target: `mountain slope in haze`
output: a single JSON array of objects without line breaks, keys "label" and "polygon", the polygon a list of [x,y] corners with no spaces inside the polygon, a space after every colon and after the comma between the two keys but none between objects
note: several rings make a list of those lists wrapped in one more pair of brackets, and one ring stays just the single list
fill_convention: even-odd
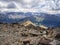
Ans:
[{"label": "mountain slope in haze", "polygon": [[45,18],[41,23],[48,26],[52,27],[56,26],[60,26],[60,17],[59,16],[51,15],[47,15],[49,16],[45,16]]},{"label": "mountain slope in haze", "polygon": [[[59,26],[60,26],[60,16],[54,15],[56,14],[52,15],[53,14],[40,13],[36,15],[35,14],[30,12],[26,13],[21,12],[11,13],[13,12],[9,13],[0,13],[0,22],[3,23],[16,23],[26,21],[28,20],[38,25],[42,25],[40,24],[45,25],[50,27]],[[9,18],[10,15],[14,16],[11,18]],[[16,17],[17,15],[17,19]],[[22,17],[19,17],[20,16]],[[15,17],[15,18],[14,19],[14,17]]]}]

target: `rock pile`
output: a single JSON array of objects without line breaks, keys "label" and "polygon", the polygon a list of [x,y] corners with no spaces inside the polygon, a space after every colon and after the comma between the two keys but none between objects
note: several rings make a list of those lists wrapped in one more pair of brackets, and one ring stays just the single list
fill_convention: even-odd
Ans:
[{"label": "rock pile", "polygon": [[38,27],[31,28],[33,27],[27,27],[29,26],[25,27],[24,25],[16,24],[0,24],[0,45],[51,45],[50,42],[52,42],[54,38],[54,34],[53,36],[54,33],[52,29],[51,31],[47,29],[46,30],[40,29],[42,28],[35,29],[33,29]]}]

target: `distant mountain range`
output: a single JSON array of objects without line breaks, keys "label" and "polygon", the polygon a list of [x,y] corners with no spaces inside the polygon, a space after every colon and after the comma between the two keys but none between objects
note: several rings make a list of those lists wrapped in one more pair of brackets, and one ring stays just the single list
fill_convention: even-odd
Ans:
[{"label": "distant mountain range", "polygon": [[43,13],[39,13],[35,12],[37,13],[28,12],[24,13],[25,12],[3,12],[5,13],[0,13],[0,22],[3,23],[16,23],[23,22],[28,20],[36,24],[37,25],[44,25],[50,27],[60,26],[60,15],[59,17],[60,14],[49,14]]}]

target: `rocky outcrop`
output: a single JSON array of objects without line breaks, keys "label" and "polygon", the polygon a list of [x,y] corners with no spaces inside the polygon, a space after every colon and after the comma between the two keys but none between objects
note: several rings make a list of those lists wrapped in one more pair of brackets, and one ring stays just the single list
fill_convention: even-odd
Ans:
[{"label": "rocky outcrop", "polygon": [[[0,24],[0,44],[3,45],[50,45],[50,41],[51,43],[54,39],[52,35],[55,33],[52,31],[52,28],[50,32],[49,28],[47,31],[46,29],[44,30],[37,26],[31,25],[26,26],[19,24]],[[27,27],[28,27],[28,28],[27,29]],[[4,42],[4,43],[3,44],[3,42]]]}]

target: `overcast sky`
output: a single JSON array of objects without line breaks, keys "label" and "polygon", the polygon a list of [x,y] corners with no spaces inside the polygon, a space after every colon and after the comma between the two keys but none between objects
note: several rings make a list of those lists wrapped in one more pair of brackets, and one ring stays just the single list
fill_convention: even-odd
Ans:
[{"label": "overcast sky", "polygon": [[[3,4],[3,6],[8,4],[10,2],[14,2],[14,3],[17,7],[18,8],[21,10],[26,11],[31,11],[29,12],[33,11],[37,11],[40,12],[41,10],[41,12],[54,13],[60,13],[60,0],[0,0],[0,8]],[[6,3],[3,3],[4,2]]]}]

